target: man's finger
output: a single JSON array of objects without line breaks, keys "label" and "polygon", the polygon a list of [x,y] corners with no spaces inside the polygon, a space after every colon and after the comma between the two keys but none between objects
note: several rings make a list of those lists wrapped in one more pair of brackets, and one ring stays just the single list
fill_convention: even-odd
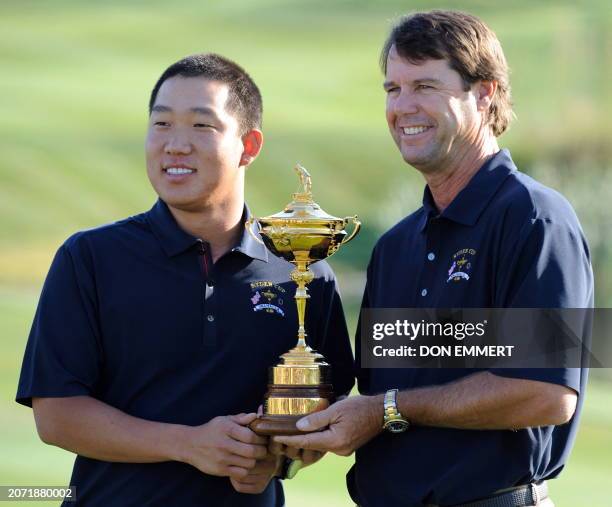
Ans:
[{"label": "man's finger", "polygon": [[334,440],[334,435],[329,431],[324,431],[322,432],[317,432],[304,435],[288,436],[278,436],[274,437],[275,441],[282,443],[290,447],[323,451],[334,449],[336,443]]},{"label": "man's finger", "polygon": [[238,424],[245,426],[249,424],[254,420],[257,418],[257,414],[253,413],[246,414],[242,413],[241,414],[231,415],[229,416],[231,420],[232,420]]},{"label": "man's finger", "polygon": [[303,450],[301,454],[302,455],[301,459],[304,463],[305,465],[309,465],[316,462],[317,461],[323,456],[323,453],[319,451],[313,450]]},{"label": "man's finger", "polygon": [[251,459],[263,459],[268,455],[268,451],[267,446],[246,444],[235,440],[230,440],[228,445],[228,449],[234,454],[240,456]]},{"label": "man's finger", "polygon": [[257,494],[262,492],[264,488],[259,484],[248,484],[234,480],[235,479],[230,479],[232,485],[236,491],[240,493],[251,494]]},{"label": "man's finger", "polygon": [[255,483],[258,479],[260,474],[253,473],[253,470],[248,470],[246,474],[243,471],[244,469],[240,467],[232,468],[234,467],[228,467],[232,469],[229,472],[229,477],[235,481],[239,483],[246,484],[251,484]]},{"label": "man's finger", "polygon": [[229,466],[235,466],[245,470],[249,471],[255,467],[258,461],[254,458],[251,458],[235,454],[231,454],[225,459]]},{"label": "man's finger", "polygon": [[331,420],[331,410],[327,409],[319,412],[314,413],[297,421],[296,425],[299,430],[304,431],[315,431],[326,427],[330,424]]},{"label": "man's finger", "polygon": [[[285,454],[288,458],[295,460],[296,459],[301,459],[302,457],[302,449],[298,448],[289,447],[285,446],[286,447]],[[284,444],[280,444],[278,445],[282,445]]]},{"label": "man's finger", "polygon": [[229,432],[229,436],[235,440],[248,444],[267,445],[268,441],[267,437],[263,437],[256,434],[250,429],[237,423],[236,425],[232,426]]},{"label": "man's finger", "polygon": [[242,480],[248,476],[250,472],[246,469],[241,467],[229,465],[227,469],[228,476],[237,480]]},{"label": "man's finger", "polygon": [[268,450],[270,454],[277,456],[282,455],[284,455],[286,451],[286,447],[285,445],[275,441],[271,438],[268,445]]}]

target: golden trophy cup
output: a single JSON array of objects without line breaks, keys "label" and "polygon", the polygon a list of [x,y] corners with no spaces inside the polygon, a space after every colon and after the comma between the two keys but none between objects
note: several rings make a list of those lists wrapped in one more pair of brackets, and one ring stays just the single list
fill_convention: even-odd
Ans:
[{"label": "golden trophy cup", "polygon": [[[312,199],[310,174],[298,164],[295,168],[301,182],[302,190],[292,195],[293,199],[282,212],[266,217],[248,219],[244,226],[257,241],[262,242],[273,254],[294,264],[295,268],[291,273],[291,278],[297,285],[295,296],[298,314],[298,333],[296,346],[281,356],[281,362],[270,368],[268,390],[264,398],[263,414],[250,424],[251,429],[259,435],[292,435],[302,433],[296,427],[297,420],[310,413],[327,408],[334,400],[330,368],[322,356],[307,345],[305,325],[306,302],[309,298],[307,285],[315,278],[308,265],[333,255],[343,245],[356,237],[361,225],[356,216],[340,218],[329,215]],[[353,231],[349,236],[345,230],[349,222],[353,222]],[[261,240],[252,231],[252,224],[257,224]]]}]

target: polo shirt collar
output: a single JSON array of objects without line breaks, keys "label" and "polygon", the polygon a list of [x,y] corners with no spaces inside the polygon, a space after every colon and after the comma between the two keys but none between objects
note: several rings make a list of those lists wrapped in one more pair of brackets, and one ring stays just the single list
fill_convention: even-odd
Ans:
[{"label": "polo shirt collar", "polygon": [[[163,200],[159,199],[147,214],[149,222],[154,234],[160,243],[167,256],[171,257],[179,254],[194,246],[199,240],[179,227],[175,219],[168,208],[167,204]],[[265,246],[256,241],[243,226],[241,235],[236,245],[232,250],[240,252],[252,258],[268,262],[268,252]],[[245,224],[246,219],[250,217],[250,211],[245,203],[241,224]],[[258,233],[254,230],[256,236],[260,237]]]},{"label": "polo shirt collar", "polygon": [[[254,259],[257,259],[268,263],[268,249],[261,243],[254,239],[244,226],[243,226],[243,232],[240,240],[237,246],[232,249],[232,251],[238,251]],[[250,218],[251,214],[249,209],[245,202],[242,220],[241,221],[243,225],[245,224],[246,220]],[[262,239],[256,227],[251,224],[251,229],[257,238]]]},{"label": "polo shirt collar", "polygon": [[[458,194],[440,216],[452,221],[469,226],[474,226],[482,213],[508,175],[517,170],[507,149],[503,149],[498,152],[481,167],[468,183]],[[421,233],[425,228],[430,216],[437,216],[438,212],[429,187],[425,186],[423,201],[424,212],[420,226]]]}]

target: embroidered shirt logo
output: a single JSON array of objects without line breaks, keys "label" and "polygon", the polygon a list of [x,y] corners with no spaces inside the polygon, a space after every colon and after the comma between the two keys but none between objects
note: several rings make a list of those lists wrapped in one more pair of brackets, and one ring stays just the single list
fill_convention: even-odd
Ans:
[{"label": "embroidered shirt logo", "polygon": [[447,283],[451,282],[459,282],[462,280],[466,281],[470,279],[470,274],[472,270],[472,266],[476,252],[475,249],[468,248],[457,251],[452,257],[452,262],[447,274],[448,274]]},{"label": "embroidered shirt logo", "polygon": [[250,299],[253,306],[253,311],[255,312],[264,311],[268,313],[274,313],[283,317],[285,316],[285,312],[283,308],[284,302],[283,298],[286,292],[284,288],[270,281],[258,281],[254,282],[251,282],[250,286],[253,293]]}]

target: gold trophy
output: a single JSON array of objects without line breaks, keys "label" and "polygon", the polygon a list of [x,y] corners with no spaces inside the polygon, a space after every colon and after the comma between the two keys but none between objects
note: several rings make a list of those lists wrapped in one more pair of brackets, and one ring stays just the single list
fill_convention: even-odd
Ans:
[{"label": "gold trophy", "polygon": [[[282,212],[266,217],[248,219],[245,225],[250,234],[258,241],[263,243],[273,254],[294,264],[295,268],[291,273],[291,278],[297,285],[295,296],[298,313],[298,337],[296,346],[281,356],[281,362],[270,368],[268,390],[264,399],[263,414],[250,424],[252,430],[261,435],[291,435],[301,433],[295,426],[296,421],[309,413],[327,408],[334,399],[329,366],[321,355],[307,345],[304,321],[307,301],[310,297],[306,286],[315,278],[309,268],[310,264],[333,255],[341,246],[356,237],[361,225],[356,216],[341,218],[328,215],[312,199],[310,174],[298,164],[295,169],[301,181],[302,191],[293,194],[293,199]],[[261,240],[251,231],[254,223],[258,225]],[[349,236],[345,230],[349,222],[353,222],[353,231]]]}]

